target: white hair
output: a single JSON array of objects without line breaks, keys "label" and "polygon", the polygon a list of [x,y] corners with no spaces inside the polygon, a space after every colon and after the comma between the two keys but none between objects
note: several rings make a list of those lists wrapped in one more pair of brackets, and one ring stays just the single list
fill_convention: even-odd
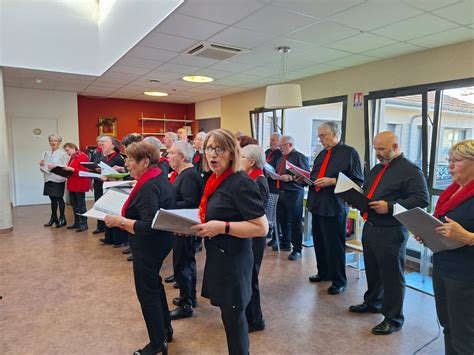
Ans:
[{"label": "white hair", "polygon": [[254,160],[256,168],[261,169],[263,169],[264,166],[266,161],[265,156],[265,154],[262,148],[258,145],[254,144],[251,144],[246,146],[241,149],[242,156],[243,156],[249,160]]},{"label": "white hair", "polygon": [[192,162],[193,157],[195,152],[191,144],[186,141],[182,140],[175,142],[172,147],[172,148],[176,149],[179,153],[183,155],[184,158],[187,163]]},{"label": "white hair", "polygon": [[152,144],[158,148],[160,151],[162,148],[162,142],[157,138],[153,136],[149,136],[145,138],[144,137],[144,141],[148,143]]},{"label": "white hair", "polygon": [[328,121],[323,123],[318,127],[325,127],[335,135],[339,137],[341,136],[341,130],[339,125],[338,122],[334,121]]}]

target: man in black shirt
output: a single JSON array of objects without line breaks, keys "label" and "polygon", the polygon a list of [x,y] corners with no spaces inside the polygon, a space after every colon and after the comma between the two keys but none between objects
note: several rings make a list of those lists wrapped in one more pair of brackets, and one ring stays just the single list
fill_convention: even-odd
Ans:
[{"label": "man in black shirt", "polygon": [[347,283],[345,268],[345,244],[348,207],[343,200],[334,194],[334,190],[339,172],[343,173],[357,184],[362,185],[363,177],[359,155],[355,149],[342,143],[340,138],[341,132],[337,122],[330,121],[321,124],[318,130],[318,137],[324,148],[315,158],[310,178],[314,182],[314,186],[310,186],[307,201],[307,208],[312,214],[312,231],[317,264],[318,274],[309,277],[310,282],[332,281],[332,285],[328,288],[328,293],[334,295],[344,291]]},{"label": "man in black shirt", "polygon": [[[173,246],[173,260],[174,278],[179,286],[180,293],[180,297],[173,300],[177,307],[170,312],[171,319],[177,319],[191,317],[193,313],[193,308],[196,304],[196,267],[194,237],[175,236]],[[173,144],[169,152],[170,165],[178,175],[172,182],[176,195],[176,207],[179,209],[191,209],[198,208],[201,200],[202,192],[201,179],[198,172],[194,167],[192,163],[194,150],[189,142],[181,140]]]},{"label": "man in black shirt", "polygon": [[362,214],[366,222],[363,229],[362,241],[368,289],[364,296],[364,303],[351,306],[349,311],[357,313],[382,313],[385,317],[383,321],[372,329],[372,333],[378,335],[390,334],[399,330],[402,326],[404,321],[403,310],[403,302],[405,291],[405,283],[404,274],[406,245],[408,237],[408,231],[393,216],[393,207],[396,202],[408,209],[418,207],[423,208],[428,205],[428,193],[426,181],[420,169],[404,157],[399,149],[397,136],[391,132],[385,131],[378,134],[373,141],[373,146],[377,157],[380,162],[368,173],[364,185],[364,192],[370,200],[369,211]]},{"label": "man in black shirt", "polygon": [[[309,165],[308,158],[303,154],[297,151],[294,146],[294,139],[290,136],[284,135],[280,137],[279,146],[282,154],[276,159],[272,160],[272,164],[276,172],[282,177],[275,183],[279,193],[279,198],[277,208],[277,217],[281,227],[282,237],[280,241],[281,245],[281,250],[288,251],[292,250],[292,252],[288,257],[289,260],[296,260],[302,258],[302,226],[303,200],[304,190],[302,186],[296,183],[294,177],[287,172],[286,165],[287,161],[300,168],[309,171]],[[277,250],[278,246],[274,244],[273,249]],[[291,248],[291,243],[293,246],[293,251]]]}]

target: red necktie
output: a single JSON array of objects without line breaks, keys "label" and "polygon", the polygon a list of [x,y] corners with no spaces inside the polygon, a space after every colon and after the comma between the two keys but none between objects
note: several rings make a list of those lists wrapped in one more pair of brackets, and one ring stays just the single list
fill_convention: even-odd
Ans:
[{"label": "red necktie", "polygon": [[[380,181],[382,176],[385,172],[389,166],[389,164],[385,164],[383,169],[379,172],[370,190],[367,196],[369,200],[370,200],[375,191],[376,188]],[[366,220],[368,219],[368,212],[364,212],[363,215],[363,219]]]},{"label": "red necktie", "polygon": [[266,159],[266,162],[269,162],[273,154],[274,150],[270,150],[270,151]]},{"label": "red necktie", "polygon": [[[327,153],[323,162],[321,168],[317,177],[317,179],[324,177],[325,172],[327,168],[332,151],[332,149],[328,149],[327,152]],[[320,191],[321,187],[315,187],[316,192]]]},{"label": "red necktie", "polygon": [[[286,164],[287,156],[288,155],[284,155],[283,157],[283,161],[281,165],[279,170],[278,175],[282,175],[281,174]],[[277,180],[276,185],[278,190],[280,187],[280,180]]]}]

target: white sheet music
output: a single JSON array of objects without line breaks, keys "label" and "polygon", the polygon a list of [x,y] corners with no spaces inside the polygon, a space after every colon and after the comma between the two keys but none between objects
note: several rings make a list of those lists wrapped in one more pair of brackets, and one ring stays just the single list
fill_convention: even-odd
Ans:
[{"label": "white sheet music", "polygon": [[81,215],[88,217],[95,218],[103,221],[106,215],[121,215],[121,210],[124,204],[128,197],[128,195],[124,193],[114,190],[108,190],[100,199],[96,201],[92,209]]},{"label": "white sheet music", "polygon": [[354,189],[362,194],[364,194],[362,188],[355,183],[344,174],[341,172],[339,172],[334,192],[336,194],[344,192],[349,190],[353,188]]}]

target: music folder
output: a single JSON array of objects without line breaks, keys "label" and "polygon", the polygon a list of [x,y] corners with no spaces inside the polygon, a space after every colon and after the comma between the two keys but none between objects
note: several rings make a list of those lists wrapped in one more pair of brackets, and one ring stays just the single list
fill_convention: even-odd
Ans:
[{"label": "music folder", "polygon": [[367,196],[364,195],[362,188],[355,183],[344,174],[341,172],[339,172],[334,192],[336,195],[340,197],[350,205],[356,208],[361,212],[365,212],[369,210],[369,203],[370,201]]},{"label": "music folder", "polygon": [[65,167],[60,166],[56,166],[49,171],[52,173],[53,173],[62,177],[68,178],[73,175],[73,171],[67,170],[66,171]]},{"label": "music folder", "polygon": [[153,220],[152,225],[152,229],[162,230],[176,233],[180,234],[191,235],[196,235],[197,231],[190,228],[201,223],[198,214],[198,209],[169,209],[171,210],[160,209],[156,214]]},{"label": "music folder", "polygon": [[80,164],[84,166],[91,172],[97,173],[96,172],[98,171],[95,169],[100,169],[99,165],[93,162],[80,162]]},{"label": "music folder", "polygon": [[310,172],[300,168],[293,164],[287,161],[285,162],[286,166],[286,169],[291,173],[297,177],[303,178],[303,181],[310,186],[314,184],[314,183],[310,178]]},{"label": "music folder", "polygon": [[393,208],[393,216],[409,230],[412,234],[420,237],[425,245],[435,253],[446,250],[456,249],[464,246],[464,244],[445,237],[439,234],[435,230],[435,228],[444,224],[440,220],[418,207],[408,210],[399,204],[395,204]]},{"label": "music folder", "polygon": [[106,215],[121,215],[121,210],[127,199],[128,199],[129,195],[117,190],[109,189],[104,195],[95,202],[92,208],[85,213],[80,215],[93,218],[100,220],[104,220]]}]

